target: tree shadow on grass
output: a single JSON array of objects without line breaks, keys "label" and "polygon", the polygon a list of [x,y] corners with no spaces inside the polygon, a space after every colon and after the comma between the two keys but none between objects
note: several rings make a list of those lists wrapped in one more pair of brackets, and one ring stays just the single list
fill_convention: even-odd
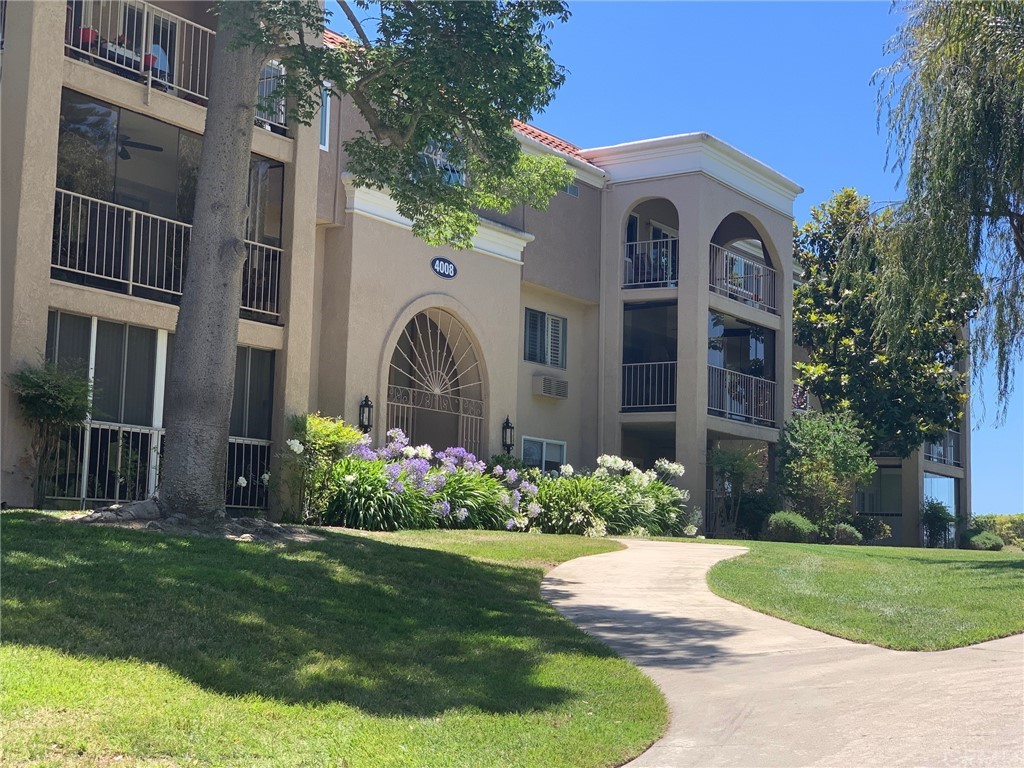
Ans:
[{"label": "tree shadow on grass", "polygon": [[537,683],[535,672],[545,654],[559,653],[606,657],[612,653],[565,622],[538,596],[538,571],[477,562],[457,555],[393,545],[355,536],[333,533],[322,542],[280,547],[34,520],[27,514],[3,515],[4,642],[45,646],[76,655],[157,662],[210,691],[230,695],[254,694],[289,703],[345,703],[375,715],[431,716],[453,708],[471,707],[495,714],[549,709],[574,696],[570,689]]}]

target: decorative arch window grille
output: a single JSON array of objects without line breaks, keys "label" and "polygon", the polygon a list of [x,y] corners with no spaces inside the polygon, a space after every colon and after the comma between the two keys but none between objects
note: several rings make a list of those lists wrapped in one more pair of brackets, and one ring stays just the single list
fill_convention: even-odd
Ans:
[{"label": "decorative arch window grille", "polygon": [[458,445],[479,456],[483,452],[484,404],[484,387],[477,351],[467,330],[453,315],[439,308],[432,308],[418,314],[405,326],[394,349],[390,363],[387,399],[387,428],[401,428],[414,443],[430,443],[436,450]]}]

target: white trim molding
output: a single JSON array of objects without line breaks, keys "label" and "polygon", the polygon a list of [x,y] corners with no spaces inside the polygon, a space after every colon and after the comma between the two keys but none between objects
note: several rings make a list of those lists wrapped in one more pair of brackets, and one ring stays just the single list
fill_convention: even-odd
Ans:
[{"label": "white trim molding", "polygon": [[697,172],[702,172],[791,217],[794,198],[804,191],[802,187],[763,163],[704,131],[582,150],[581,154],[607,172],[610,183],[638,181]]},{"label": "white trim molding", "polygon": [[[480,217],[478,221],[478,230],[472,241],[471,250],[487,255],[515,262],[521,265],[523,248],[535,239],[534,235]],[[388,194],[383,191],[355,186],[348,173],[341,178],[345,186],[348,204],[345,212],[369,217],[410,230],[413,223],[397,211],[396,204]]]}]

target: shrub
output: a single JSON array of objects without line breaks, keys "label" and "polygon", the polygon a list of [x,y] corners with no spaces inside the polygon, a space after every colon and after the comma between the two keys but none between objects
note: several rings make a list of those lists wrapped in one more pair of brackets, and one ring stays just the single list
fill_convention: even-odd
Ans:
[{"label": "shrub", "polygon": [[338,493],[336,469],[339,462],[367,440],[362,432],[338,419],[313,413],[292,415],[288,420],[293,437],[286,441],[286,448],[281,455],[287,493],[302,519],[319,522]]},{"label": "shrub", "polygon": [[616,503],[604,514],[609,533],[620,534],[641,526],[655,536],[686,535],[685,530],[697,523],[697,510],[687,507],[688,493],[671,484],[672,479],[685,473],[682,466],[664,459],[656,460],[654,470],[641,471],[629,461],[616,456],[604,455],[597,458],[598,467],[591,476],[605,482],[615,495]]},{"label": "shrub", "polygon": [[335,493],[320,520],[324,524],[379,531],[392,531],[404,528],[426,528],[435,527],[434,519],[429,512],[426,496],[413,487],[396,490],[387,471],[387,463],[382,460],[369,460],[347,457],[333,465]]},{"label": "shrub", "polygon": [[[564,475],[554,478],[544,478],[538,485],[537,501],[541,510],[532,523],[543,532],[595,536],[603,536],[607,532],[606,517],[614,513],[619,503],[619,498],[605,479],[591,475]],[[630,526],[620,530],[623,534],[631,527],[641,526]]]},{"label": "shrub", "polygon": [[29,450],[35,474],[35,487],[36,505],[41,506],[45,498],[41,479],[49,474],[49,470],[59,446],[61,432],[82,424],[88,414],[91,398],[91,384],[83,371],[59,367],[51,363],[45,363],[39,366],[27,367],[8,375],[8,383],[16,398],[25,420],[31,424],[34,430],[33,439]]},{"label": "shrub", "polygon": [[891,527],[883,521],[877,518],[861,514],[855,514],[850,523],[862,536],[862,540],[869,541],[876,541],[891,537],[892,532]]},{"label": "shrub", "polygon": [[934,548],[945,546],[948,538],[949,526],[955,522],[955,517],[944,503],[934,498],[926,498],[921,507],[921,524],[924,530],[926,546]]},{"label": "shrub", "polygon": [[817,529],[813,522],[801,515],[790,511],[775,512],[768,520],[766,539],[772,541],[799,543],[805,543],[815,540],[817,535]]},{"label": "shrub", "polygon": [[967,537],[967,548],[974,550],[982,550],[997,551],[1003,548],[1004,543],[1001,537],[994,533],[989,531],[978,531]]},{"label": "shrub", "polygon": [[[492,475],[458,470],[445,474],[444,485],[433,494],[433,508],[437,509],[438,524],[442,527],[453,528],[500,529],[505,527],[508,517],[505,499],[507,492],[502,482]],[[447,510],[442,504],[447,503]]]},{"label": "shrub", "polygon": [[515,456],[507,454],[494,454],[487,460],[485,471],[489,473],[499,466],[505,470],[509,469],[513,469],[520,473],[524,473],[531,469],[535,469],[528,466],[519,458]]},{"label": "shrub", "polygon": [[811,412],[797,417],[786,424],[780,435],[778,451],[780,480],[786,497],[805,516],[824,530],[832,529],[836,523],[848,521],[851,517],[850,500],[857,485],[868,483],[876,469],[860,429],[850,414],[841,412],[827,414]]},{"label": "shrub", "polygon": [[779,501],[778,494],[772,486],[753,491],[744,496],[739,506],[736,518],[736,529],[737,535],[744,535],[756,539],[761,537],[766,523],[770,516],[779,510]]},{"label": "shrub", "polygon": [[996,534],[1007,544],[1011,544],[1018,547],[1024,548],[1024,513],[1014,515],[991,515],[977,516],[972,519],[972,526],[979,530],[986,530]]},{"label": "shrub", "polygon": [[845,523],[838,523],[835,529],[833,537],[833,543],[840,545],[855,545],[860,544],[863,539],[862,534],[853,525]]}]

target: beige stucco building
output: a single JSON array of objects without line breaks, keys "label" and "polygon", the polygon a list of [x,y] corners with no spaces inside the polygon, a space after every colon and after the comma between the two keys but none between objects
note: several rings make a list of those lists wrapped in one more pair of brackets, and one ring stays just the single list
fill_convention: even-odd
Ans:
[{"label": "beige stucco building", "polygon": [[[315,409],[356,423],[365,397],[375,405],[371,434],[379,442],[390,427],[401,427],[418,443],[461,445],[483,457],[502,451],[502,425],[507,417],[515,429],[514,453],[535,466],[592,465],[600,453],[617,453],[647,467],[663,455],[686,465],[685,484],[698,505],[714,498],[715,481],[705,466],[708,448],[734,440],[772,447],[792,410],[792,203],[802,189],[781,174],[708,134],[693,133],[585,150],[528,125],[515,126],[525,151],[562,156],[577,177],[543,212],[530,209],[483,215],[471,250],[431,248],[415,238],[387,194],[353,187],[341,145],[361,123],[351,103],[331,99],[317,126],[288,125],[282,106],[261,111],[254,127],[248,247],[225,494],[234,509],[266,508],[270,499],[262,478],[287,435],[287,416]],[[2,64],[2,355],[4,372],[45,359],[82,365],[97,388],[91,422],[64,439],[55,471],[43,481],[47,503],[72,506],[145,496],[156,488],[163,423],[163,395],[187,250],[200,134],[203,130],[215,18],[204,3],[123,0],[6,4]],[[2,406],[2,498],[13,506],[32,502],[32,474],[24,460],[30,436],[4,382]],[[920,502],[928,473],[952,477],[962,513],[969,498],[966,428],[955,446],[956,461],[916,455],[899,470],[899,515]],[[865,511],[895,514],[892,479],[882,469],[878,486],[860,500]],[[900,543],[917,543],[917,526],[909,519]],[[268,63],[263,79],[270,90],[278,70]]]}]

